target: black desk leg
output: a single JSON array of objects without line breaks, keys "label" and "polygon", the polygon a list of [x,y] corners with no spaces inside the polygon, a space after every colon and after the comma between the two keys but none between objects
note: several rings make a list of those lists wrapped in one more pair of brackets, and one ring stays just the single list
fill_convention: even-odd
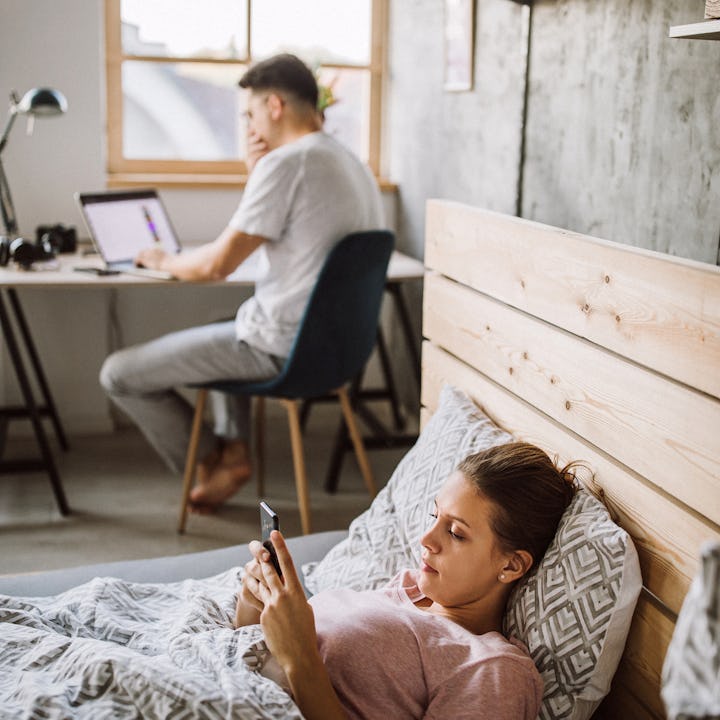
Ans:
[{"label": "black desk leg", "polygon": [[398,432],[404,428],[404,422],[399,408],[400,404],[393,376],[387,345],[381,327],[378,327],[377,338],[376,344],[381,365],[391,406],[395,428]]},{"label": "black desk leg", "polygon": [[[379,326],[376,344],[386,385],[385,390],[364,390],[360,388],[364,371],[351,384],[350,397],[354,412],[371,428],[372,436],[362,438],[366,449],[372,449],[408,447],[413,445],[417,439],[417,434],[390,434],[367,406],[363,404],[362,400],[388,398],[391,402],[396,430],[400,430],[405,426],[399,411],[399,401],[393,377],[389,355],[383,333]],[[392,296],[399,318],[401,328],[411,361],[418,394],[421,390],[421,381],[420,354],[416,344],[408,310],[398,282],[387,282],[386,289]],[[344,453],[352,447],[344,420],[341,419],[336,433],[330,462],[325,476],[325,492],[332,493],[337,491],[340,470],[343,462]]]},{"label": "black desk leg", "polygon": [[26,415],[30,418],[42,457],[42,462],[25,461],[7,462],[0,463],[0,467],[6,471],[32,471],[42,469],[46,470],[49,476],[57,504],[62,515],[66,515],[70,512],[59,475],[42,425],[40,412],[34,400],[30,383],[24,368],[21,355],[4,301],[0,293],[0,323],[23,397],[25,404]]},{"label": "black desk leg", "polygon": [[421,374],[420,370],[421,366],[420,354],[417,348],[408,310],[403,298],[401,288],[398,283],[388,283],[386,288],[391,294],[395,302],[407,346],[411,355],[413,368],[418,390],[420,393],[421,383]]},{"label": "black desk leg", "polygon": [[65,433],[59,418],[39,356],[36,349],[15,288],[9,288],[8,293],[12,307],[38,382],[46,408],[54,428],[57,439],[63,450],[67,451],[69,447]]}]

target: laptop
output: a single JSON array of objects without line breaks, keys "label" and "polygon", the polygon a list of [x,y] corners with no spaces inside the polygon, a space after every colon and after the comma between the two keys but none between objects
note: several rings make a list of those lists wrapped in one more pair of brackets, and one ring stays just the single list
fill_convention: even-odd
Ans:
[{"label": "laptop", "polygon": [[146,276],[161,279],[175,279],[170,273],[135,266],[134,259],[140,250],[158,245],[171,255],[180,252],[181,247],[161,200],[154,189],[110,191],[90,193],[76,193],[75,197],[96,250],[104,262],[107,270]]}]

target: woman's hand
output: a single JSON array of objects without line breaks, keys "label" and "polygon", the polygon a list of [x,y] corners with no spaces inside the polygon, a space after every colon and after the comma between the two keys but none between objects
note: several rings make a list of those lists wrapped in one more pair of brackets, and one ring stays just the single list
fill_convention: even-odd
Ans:
[{"label": "woman's hand", "polygon": [[318,649],[313,611],[307,600],[288,549],[282,536],[278,531],[272,531],[270,538],[276,551],[282,574],[282,579],[276,572],[270,560],[270,553],[260,545],[261,551],[256,554],[263,579],[250,587],[253,594],[263,605],[260,620],[267,646],[284,671],[289,682],[294,700],[307,720],[324,720],[345,719],[346,715],[333,688]]},{"label": "woman's hand", "polygon": [[[238,594],[236,606],[235,627],[240,627],[260,623],[260,615],[263,609],[263,605],[250,590],[249,585],[257,586],[258,580],[262,579],[262,573],[258,560],[254,559],[244,565],[245,571],[241,585],[240,593]],[[262,549],[262,546],[256,540],[249,546],[254,555],[255,545]]]},{"label": "woman's hand", "polygon": [[260,621],[267,645],[275,658],[286,671],[295,666],[310,652],[317,651],[317,642],[313,613],[297,574],[293,561],[282,536],[278,531],[272,531],[271,536],[282,572],[282,579],[276,572],[270,560],[270,553],[258,543],[259,548],[251,546],[252,550],[257,550],[256,556],[259,566],[261,577],[254,573],[252,577],[258,581],[248,583],[248,588],[261,607]]},{"label": "woman's hand", "polygon": [[257,561],[257,567],[251,562],[245,568],[250,570],[243,583],[261,608],[260,621],[267,646],[284,671],[289,682],[294,700],[307,720],[346,720],[345,712],[335,692],[318,650],[313,611],[307,600],[288,549],[282,536],[278,531],[273,531],[270,538],[276,551],[282,574],[282,579],[276,572],[270,560],[270,554],[260,543],[254,542],[249,546]]}]

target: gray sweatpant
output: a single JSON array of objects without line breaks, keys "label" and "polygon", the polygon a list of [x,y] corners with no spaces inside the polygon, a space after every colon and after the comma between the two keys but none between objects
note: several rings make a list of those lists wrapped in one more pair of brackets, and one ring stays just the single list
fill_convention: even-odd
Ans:
[{"label": "gray sweatpant", "polygon": [[[146,343],[119,350],[107,358],[100,372],[100,382],[114,402],[135,422],[171,470],[182,474],[192,424],[193,408],[175,388],[188,384],[208,382],[214,380],[261,380],[275,376],[283,366],[284,359],[260,351],[236,339],[234,321],[227,321],[171,333]],[[250,430],[250,397],[211,393],[215,420],[215,433],[203,426],[197,457],[202,458],[216,446],[216,437],[249,439]]]}]

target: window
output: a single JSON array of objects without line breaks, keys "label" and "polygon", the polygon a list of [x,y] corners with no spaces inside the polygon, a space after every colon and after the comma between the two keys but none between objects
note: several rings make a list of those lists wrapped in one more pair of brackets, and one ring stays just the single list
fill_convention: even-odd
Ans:
[{"label": "window", "polygon": [[307,3],[296,0],[106,0],[107,132],[110,185],[136,182],[219,184],[241,182],[245,171],[244,93],[236,84],[249,64],[280,52],[294,52],[316,71],[320,84],[331,88],[336,102],[327,109],[325,129],[358,154],[378,175],[380,163],[380,109],[386,27],[386,0],[313,0]]}]

